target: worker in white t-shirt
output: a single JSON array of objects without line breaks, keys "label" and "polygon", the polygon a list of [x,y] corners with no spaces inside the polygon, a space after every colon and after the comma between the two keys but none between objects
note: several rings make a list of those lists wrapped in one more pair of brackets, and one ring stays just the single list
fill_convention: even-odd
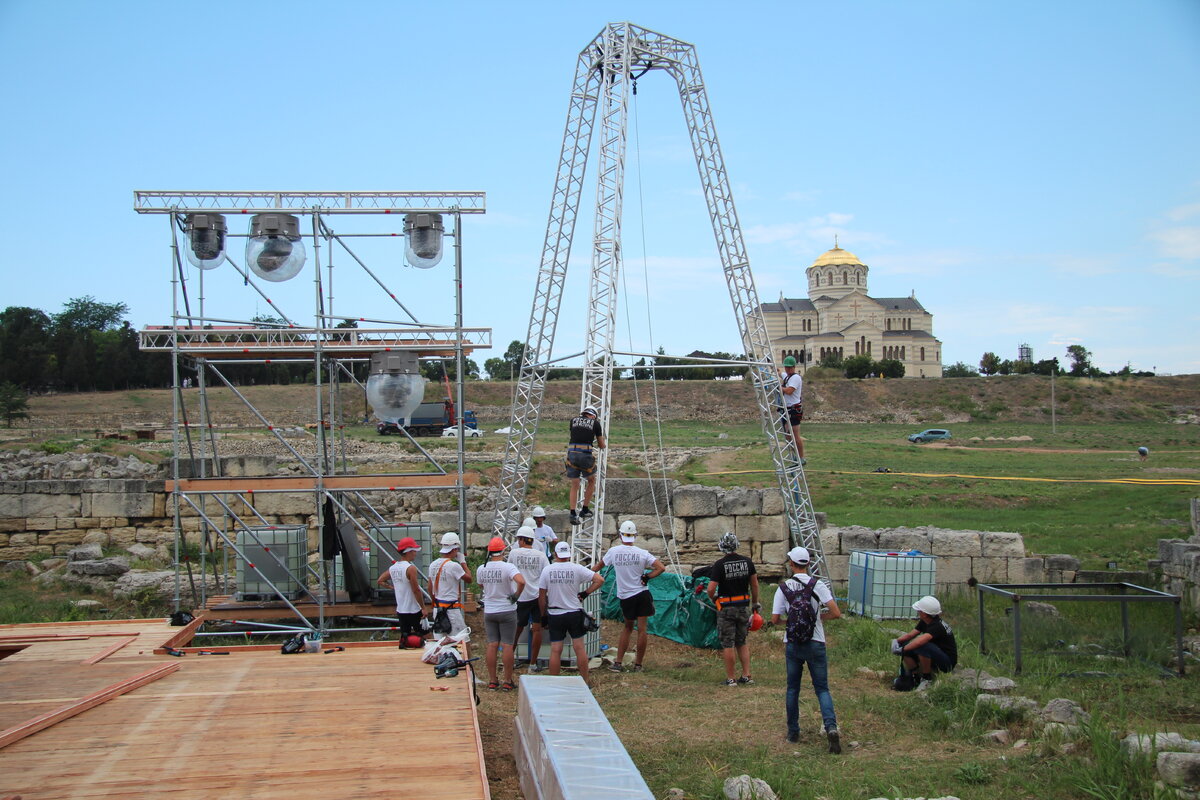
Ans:
[{"label": "worker in white t-shirt", "polygon": [[378,577],[377,582],[378,586],[389,586],[394,590],[398,623],[400,648],[407,647],[410,635],[424,639],[421,624],[422,619],[429,616],[430,610],[426,604],[418,580],[418,570],[413,561],[421,549],[413,537],[404,537],[395,544],[400,558]]},{"label": "worker in white t-shirt", "polygon": [[550,675],[559,675],[565,636],[571,636],[580,676],[586,681],[589,675],[582,602],[589,595],[602,588],[605,579],[597,573],[571,561],[572,549],[569,543],[560,541],[555,547],[556,560],[544,569],[539,579],[539,603],[543,616],[548,616],[549,637],[551,645]]},{"label": "worker in white t-shirt", "polygon": [[647,586],[648,581],[665,572],[665,567],[661,561],[644,549],[634,546],[637,532],[636,526],[630,519],[620,525],[621,543],[610,548],[596,565],[597,571],[607,564],[613,568],[617,591],[625,623],[624,628],[619,638],[617,659],[609,669],[616,672],[626,671],[622,660],[629,646],[635,624],[638,629],[635,659],[632,671],[641,671],[648,642],[647,619],[655,614],[652,596]]},{"label": "worker in white t-shirt", "polygon": [[542,631],[545,620],[539,608],[539,582],[542,571],[550,564],[545,553],[535,545],[535,533],[531,527],[523,526],[517,530],[516,538],[517,546],[511,549],[507,560],[519,570],[525,579],[525,586],[516,604],[516,630],[513,641],[514,645],[518,645],[527,624],[531,629],[531,639],[527,661],[530,674],[542,671],[538,662],[542,640]]},{"label": "worker in white t-shirt", "polygon": [[[487,546],[489,561],[476,570],[475,579],[482,589],[483,614],[487,642],[486,663],[490,678],[488,689],[510,691],[517,688],[513,679],[514,659],[514,635],[516,627],[516,600],[525,587],[525,579],[516,566],[502,559],[507,546],[503,537],[493,537]],[[497,654],[502,646],[503,652],[504,682],[501,687],[497,672]]]},{"label": "worker in white t-shirt", "polygon": [[549,557],[553,552],[553,546],[558,542],[558,537],[552,528],[546,524],[546,510],[541,506],[535,506],[529,514],[534,523],[535,542]]},{"label": "worker in white t-shirt", "polygon": [[461,545],[458,533],[448,532],[441,537],[440,558],[431,563],[428,572],[429,592],[433,600],[433,607],[439,611],[445,610],[450,619],[451,625],[450,635],[454,635],[466,628],[461,602],[461,593],[463,585],[474,581],[471,572],[461,551]]}]

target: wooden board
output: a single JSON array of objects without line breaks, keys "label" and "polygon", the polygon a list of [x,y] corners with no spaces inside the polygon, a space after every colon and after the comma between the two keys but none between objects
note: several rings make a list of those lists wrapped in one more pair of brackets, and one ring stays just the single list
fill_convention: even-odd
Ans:
[{"label": "wooden board", "polygon": [[[221,797],[318,799],[422,797],[437,800],[489,799],[468,670],[453,679],[436,680],[431,666],[420,662],[420,651],[374,646],[326,654],[279,655],[278,649],[242,651],[219,657],[189,655],[179,659],[154,655],[142,645],[161,644],[178,630],[156,621],[143,621],[158,637],[144,635],[94,665],[81,665],[76,651],[71,662],[56,665],[46,652],[15,666],[24,674],[24,690],[10,658],[0,661],[0,709],[22,708],[26,719],[39,713],[40,704],[60,702],[73,691],[81,696],[110,683],[120,670],[130,675],[164,663],[179,668],[173,674],[85,711],[0,750],[0,796],[19,793],[26,800],[57,798],[170,798],[180,800]],[[37,642],[28,649],[69,651],[90,642]],[[93,651],[114,644],[93,638]]]}]

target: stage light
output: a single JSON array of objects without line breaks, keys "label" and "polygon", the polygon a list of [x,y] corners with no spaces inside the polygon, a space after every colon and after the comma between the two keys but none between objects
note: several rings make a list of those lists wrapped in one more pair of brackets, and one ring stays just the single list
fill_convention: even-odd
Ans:
[{"label": "stage light", "polygon": [[404,221],[407,240],[406,257],[409,264],[417,268],[426,269],[436,266],[442,258],[443,228],[442,218],[440,214],[411,213],[406,215]]},{"label": "stage light", "polygon": [[304,265],[306,256],[304,246],[299,233],[299,219],[292,214],[257,214],[252,217],[250,235],[246,247],[246,263],[255,274],[267,281],[282,282],[294,277]]},{"label": "stage light", "polygon": [[420,373],[417,355],[410,353],[389,351],[374,353],[371,357],[371,369],[366,388],[367,397],[377,418],[401,425],[408,425],[412,414],[422,402],[424,394],[425,379]]},{"label": "stage light", "polygon": [[189,242],[187,257],[189,263],[200,269],[214,269],[224,261],[225,249],[226,223],[223,215],[215,214],[193,213],[185,216],[185,229]]}]

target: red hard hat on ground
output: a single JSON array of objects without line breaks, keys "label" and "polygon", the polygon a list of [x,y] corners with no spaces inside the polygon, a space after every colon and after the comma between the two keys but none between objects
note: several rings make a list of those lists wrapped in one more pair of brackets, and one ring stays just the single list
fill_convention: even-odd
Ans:
[{"label": "red hard hat on ground", "polygon": [[761,614],[756,611],[752,615],[749,626],[749,631],[756,631],[762,628],[764,620]]},{"label": "red hard hat on ground", "polygon": [[411,648],[417,648],[422,647],[424,640],[419,635],[411,634],[405,640],[406,645]]}]

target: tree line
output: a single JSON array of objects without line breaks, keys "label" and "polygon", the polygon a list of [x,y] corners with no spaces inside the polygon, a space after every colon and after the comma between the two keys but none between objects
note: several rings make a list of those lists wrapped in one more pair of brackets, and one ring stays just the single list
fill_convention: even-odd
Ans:
[{"label": "tree line", "polygon": [[1066,347],[1066,355],[1070,365],[1064,368],[1057,357],[1037,361],[1000,359],[994,352],[984,352],[976,369],[960,361],[943,369],[943,377],[973,377],[997,375],[1016,375],[1025,374],[1100,378],[1105,377],[1152,377],[1155,373],[1148,371],[1134,371],[1128,364],[1122,370],[1105,372],[1092,364],[1093,353],[1082,345],[1076,344]]}]

